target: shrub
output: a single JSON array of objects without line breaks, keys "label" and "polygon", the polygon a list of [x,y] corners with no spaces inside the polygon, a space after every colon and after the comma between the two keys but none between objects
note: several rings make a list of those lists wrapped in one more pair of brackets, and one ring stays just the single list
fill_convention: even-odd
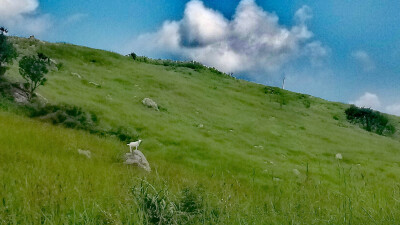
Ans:
[{"label": "shrub", "polygon": [[41,60],[42,60],[48,63],[50,62],[50,58],[43,53],[42,52],[38,52],[40,53],[37,53],[37,57]]},{"label": "shrub", "polygon": [[97,116],[92,113],[86,112],[80,108],[76,106],[66,105],[56,105],[46,104],[44,105],[38,102],[34,103],[26,106],[29,112],[29,116],[35,118],[39,118],[44,121],[50,122],[53,124],[60,124],[66,126],[64,127],[73,128],[87,130],[93,130],[98,125],[98,121]]},{"label": "shrub", "polygon": [[6,64],[11,64],[16,57],[18,56],[17,52],[12,43],[9,42],[7,36],[5,35],[8,31],[4,27],[0,27],[0,77],[3,76],[8,68],[7,68]]},{"label": "shrub", "polygon": [[275,101],[279,103],[281,108],[284,106],[282,105],[287,105],[288,103],[288,99],[286,96],[286,95],[285,91],[281,89],[276,87],[271,87],[268,86],[264,87],[264,93],[270,96],[270,101],[272,101],[272,97],[274,97]]},{"label": "shrub", "polygon": [[[197,191],[190,188],[184,188],[179,197],[175,200],[165,187],[161,190],[157,190],[150,184],[146,181],[142,180],[140,184],[132,189],[133,194],[146,223],[153,224],[197,224],[201,219],[203,223],[207,220],[211,220],[214,218],[204,218],[204,208],[202,195]],[[209,214],[213,216],[214,211]]]},{"label": "shrub", "polygon": [[61,105],[43,104],[37,101],[30,104],[24,106],[30,117],[34,118],[38,118],[43,121],[51,123],[57,125],[59,124],[69,128],[79,129],[89,131],[90,133],[97,134],[101,136],[114,136],[118,138],[121,142],[127,142],[136,140],[140,137],[135,130],[131,128],[119,127],[114,129],[106,130],[100,128],[99,123],[99,119],[95,113],[91,112],[85,112],[82,108],[75,106],[64,104]]},{"label": "shrub", "polygon": [[152,186],[146,182],[142,181],[138,187],[133,188],[133,193],[146,222],[152,224],[177,224],[177,207],[168,197],[168,193],[165,189],[158,191]]},{"label": "shrub", "polygon": [[347,109],[345,111],[346,117],[351,123],[360,124],[362,128],[370,132],[374,132],[380,135],[389,135],[393,134],[397,131],[394,126],[390,124],[388,118],[383,115],[379,112],[373,110],[369,108],[361,108],[354,106],[356,105],[352,105]]},{"label": "shrub", "polygon": [[231,76],[227,74],[217,70],[216,68],[212,67],[208,67],[198,62],[194,61],[176,61],[172,60],[152,59],[145,56],[136,56],[136,53],[134,58],[131,54],[128,55],[135,59],[135,61],[147,63],[157,65],[161,65],[170,67],[174,68],[183,67],[192,69],[196,71],[205,70],[207,70],[213,73],[218,75],[222,75],[227,77],[231,77]]},{"label": "shrub", "polygon": [[131,56],[133,60],[136,60],[137,56],[134,52],[133,52],[129,54],[130,58]]}]

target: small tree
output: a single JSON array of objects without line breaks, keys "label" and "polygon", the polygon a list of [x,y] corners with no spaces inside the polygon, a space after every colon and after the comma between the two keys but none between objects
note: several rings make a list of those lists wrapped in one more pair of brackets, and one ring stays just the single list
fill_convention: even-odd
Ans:
[{"label": "small tree", "polygon": [[47,64],[45,61],[34,56],[24,56],[19,62],[19,71],[24,80],[26,80],[27,83],[26,83],[29,94],[29,100],[31,100],[35,91],[37,87],[44,84],[47,80],[44,75],[48,73]]},{"label": "small tree", "polygon": [[9,42],[7,37],[6,35],[8,31],[6,28],[2,27],[0,27],[0,77],[3,76],[8,68],[7,67],[5,64],[11,64],[14,58],[15,59],[17,56],[17,52],[13,45]]},{"label": "small tree", "polygon": [[137,56],[134,52],[130,53],[129,56],[131,56],[133,60],[136,60]]}]

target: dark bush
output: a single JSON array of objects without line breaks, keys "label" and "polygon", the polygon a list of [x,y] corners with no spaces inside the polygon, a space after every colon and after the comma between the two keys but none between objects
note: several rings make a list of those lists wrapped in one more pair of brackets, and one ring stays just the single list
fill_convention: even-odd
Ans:
[{"label": "dark bush", "polygon": [[133,52],[129,54],[130,58],[131,56],[133,60],[136,60],[137,56],[134,52]]},{"label": "dark bush", "polygon": [[352,123],[356,124],[360,124],[362,128],[370,132],[374,132],[380,135],[390,135],[395,134],[396,130],[394,126],[390,124],[388,118],[383,115],[379,112],[373,110],[369,108],[361,108],[354,106],[356,105],[352,105],[347,109],[345,110],[346,118]]},{"label": "dark bush", "polygon": [[37,55],[38,58],[46,62],[50,62],[50,58],[43,53],[42,52],[38,52]]},{"label": "dark bush", "polygon": [[136,131],[136,130],[123,127],[119,127],[114,129],[108,130],[101,129],[99,126],[99,120],[96,114],[91,112],[87,112],[83,110],[79,107],[65,104],[61,105],[43,104],[39,102],[35,102],[25,106],[29,116],[33,118],[38,118],[43,121],[49,122],[56,125],[59,124],[69,128],[79,129],[89,131],[90,133],[97,134],[103,136],[113,136],[117,137],[120,141],[125,142],[133,141],[137,140],[139,136]]},{"label": "dark bush", "polygon": [[[92,113],[86,112],[80,108],[76,106],[66,105],[59,105],[43,104],[36,102],[26,106],[29,112],[29,116],[35,118],[55,124],[61,124],[65,126],[70,128],[74,128],[86,130],[92,130],[96,128],[98,124],[97,116]],[[92,119],[95,118],[95,120]]]}]

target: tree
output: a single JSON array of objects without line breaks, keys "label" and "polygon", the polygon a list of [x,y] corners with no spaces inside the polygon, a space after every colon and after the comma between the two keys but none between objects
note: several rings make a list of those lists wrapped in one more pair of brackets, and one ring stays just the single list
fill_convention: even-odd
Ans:
[{"label": "tree", "polygon": [[388,118],[383,115],[379,112],[373,110],[369,108],[361,108],[354,106],[356,105],[352,105],[347,109],[345,111],[346,117],[350,122],[359,124],[366,130],[370,132],[374,132],[380,135],[391,135],[396,132],[396,128],[391,124],[389,122]]},{"label": "tree", "polygon": [[34,56],[24,56],[19,62],[19,71],[24,80],[26,80],[27,87],[29,94],[29,100],[31,100],[35,91],[37,87],[44,84],[47,80],[44,75],[48,73],[47,64],[44,60],[43,60]]},{"label": "tree", "polygon": [[15,59],[17,56],[17,52],[13,45],[8,40],[8,39],[6,35],[8,31],[6,28],[2,27],[0,27],[0,77],[3,76],[8,68],[7,68],[6,64],[11,64],[14,58]]},{"label": "tree", "polygon": [[132,58],[134,60],[136,60],[137,56],[134,52],[133,52],[129,54]]}]

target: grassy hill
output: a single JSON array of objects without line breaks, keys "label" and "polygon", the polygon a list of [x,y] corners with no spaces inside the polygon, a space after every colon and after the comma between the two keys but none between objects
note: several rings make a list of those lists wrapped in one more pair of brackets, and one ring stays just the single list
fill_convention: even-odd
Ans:
[{"label": "grassy hill", "polygon": [[[140,147],[150,163],[153,172],[147,174],[139,169],[124,165],[121,158],[129,148],[115,137],[102,137],[83,131],[64,128],[28,118],[8,103],[0,103],[0,223],[91,223],[95,224],[108,223],[134,223],[161,222],[221,224],[355,224],[364,223],[393,224],[400,220],[400,175],[399,136],[387,137],[368,132],[346,121],[344,111],[348,105],[269,87],[233,78],[208,69],[195,69],[135,61],[131,58],[114,53],[61,43],[52,44],[28,39],[12,38],[21,55],[42,52],[62,65],[59,70],[54,70],[48,74],[48,82],[37,91],[52,104],[72,104],[94,113],[100,118],[100,126],[105,129],[124,127],[133,128],[143,141]],[[146,96],[159,104],[160,112],[146,107],[141,102]],[[15,64],[6,76],[9,81],[19,82],[18,69]],[[78,154],[77,149],[89,150],[94,154],[90,160]],[[398,127],[400,119],[390,115],[390,121]],[[335,158],[337,153],[342,153],[342,161]],[[197,209],[189,211],[185,204]],[[167,206],[163,208],[163,199]]]}]

